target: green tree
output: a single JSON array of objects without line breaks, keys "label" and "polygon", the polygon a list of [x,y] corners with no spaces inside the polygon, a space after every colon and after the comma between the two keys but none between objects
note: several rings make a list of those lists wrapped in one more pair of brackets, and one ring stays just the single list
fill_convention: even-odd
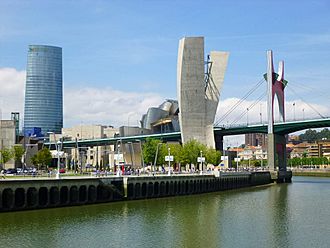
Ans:
[{"label": "green tree", "polygon": [[319,140],[325,139],[330,140],[330,130],[327,128],[325,128],[318,133],[319,135]]},{"label": "green tree", "polygon": [[300,135],[299,136],[300,140],[309,142],[310,143],[316,142],[316,141],[324,139],[330,139],[330,130],[328,128],[324,128],[324,129],[319,132],[318,132],[315,130],[310,129],[308,130],[304,133]]},{"label": "green tree", "polygon": [[184,144],[184,145],[181,151],[181,153],[179,157],[179,161],[182,165],[189,164],[197,164],[197,159],[200,155],[201,150],[203,154],[203,157],[205,153],[206,155],[207,148],[206,146],[195,140],[191,140]]},{"label": "green tree", "polygon": [[214,164],[212,165],[217,165],[219,164],[221,159],[221,155],[220,151],[216,151],[216,150],[212,148],[208,148],[206,152],[206,157],[205,155],[207,163]]},{"label": "green tree", "polygon": [[15,161],[19,162],[21,164],[22,162],[21,161],[23,154],[24,156],[25,151],[23,147],[24,146],[18,145],[14,145],[16,146],[13,146],[12,150],[13,156]]},{"label": "green tree", "polygon": [[[158,144],[159,144],[163,143],[161,141],[157,139],[147,138],[145,143],[143,145],[143,152],[144,162],[147,164],[153,164],[154,162],[157,149]],[[158,155],[157,157],[159,157],[159,153],[158,151]],[[161,146],[163,145],[158,145]],[[158,158],[157,159],[158,162]]]},{"label": "green tree", "polygon": [[173,163],[180,163],[180,158],[182,151],[182,146],[179,144],[164,144],[160,146],[157,162],[158,165],[167,165],[169,161],[165,161],[165,156],[168,156],[169,152],[168,148],[169,150],[170,148],[170,155],[174,157],[174,161],[170,163],[173,165]]},{"label": "green tree", "polygon": [[34,167],[38,167],[39,170],[38,157],[36,153],[35,155],[34,155],[30,158],[31,162],[34,166]]},{"label": "green tree", "polygon": [[48,148],[44,147],[43,149],[39,150],[37,154],[36,155],[37,164],[42,166],[42,167],[46,166],[46,169],[49,166],[52,160],[52,156],[50,150]]},{"label": "green tree", "polygon": [[5,148],[1,150],[0,149],[1,157],[1,163],[4,165],[11,159],[13,158],[13,154],[11,149]]},{"label": "green tree", "polygon": [[299,135],[300,140],[306,141],[310,143],[315,142],[317,139],[317,131],[315,130],[310,129],[308,130],[303,134]]},{"label": "green tree", "polygon": [[158,151],[156,165],[160,165],[167,164],[167,161],[165,161],[165,156],[169,155],[168,154],[168,148],[170,148],[170,155],[174,157],[174,161],[172,162],[179,162],[179,158],[178,160],[182,148],[181,145],[177,144],[171,144],[161,143],[158,147]]}]

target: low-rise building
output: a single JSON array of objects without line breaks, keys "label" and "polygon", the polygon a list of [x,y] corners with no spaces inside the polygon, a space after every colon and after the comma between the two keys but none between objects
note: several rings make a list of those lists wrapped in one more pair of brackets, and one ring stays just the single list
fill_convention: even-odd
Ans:
[{"label": "low-rise building", "polygon": [[310,144],[306,142],[302,142],[304,143],[300,143],[291,147],[292,150],[290,154],[290,158],[301,158],[305,156],[307,156],[308,152],[308,147],[309,149]]},{"label": "low-rise building", "polygon": [[318,144],[316,143],[311,143],[307,149],[307,156],[310,157],[320,157],[319,148]]},{"label": "low-rise building", "polygon": [[265,149],[264,150],[262,146],[257,146],[255,149],[254,155],[254,159],[259,160],[267,160],[267,151]]},{"label": "low-rise building", "polygon": [[[15,145],[16,141],[16,124],[15,120],[0,120],[0,150],[4,149],[5,148],[11,148]],[[14,160],[12,159],[5,164],[6,165],[1,164],[2,158],[0,152],[0,167],[7,168],[13,168],[14,166]]]},{"label": "low-rise building", "polygon": [[324,157],[328,157],[326,158],[330,159],[330,140],[324,139],[323,140],[318,142],[318,144],[319,152],[320,156]]},{"label": "low-rise building", "polygon": [[[66,154],[67,166],[75,170],[79,168],[85,169],[87,165],[87,167],[96,167],[98,168],[107,166],[114,167],[114,157],[115,151],[113,145],[105,146],[83,147],[79,147],[77,142],[77,147],[73,149],[69,149],[63,148]],[[62,133],[61,137],[57,137],[58,141],[61,138],[65,139],[74,140],[79,140],[101,138],[109,138],[114,137],[119,134],[119,130],[113,126],[97,125],[78,125],[68,128],[62,128]],[[50,140],[53,138],[50,136]]]},{"label": "low-rise building", "polygon": [[239,150],[238,152],[238,156],[240,159],[241,160],[250,160],[254,159],[255,147],[256,146],[247,146],[244,148]]}]

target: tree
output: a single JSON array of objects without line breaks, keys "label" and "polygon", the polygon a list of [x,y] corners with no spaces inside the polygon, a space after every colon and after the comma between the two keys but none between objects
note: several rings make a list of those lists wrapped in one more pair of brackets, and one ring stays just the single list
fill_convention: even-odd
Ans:
[{"label": "tree", "polygon": [[221,159],[221,155],[220,151],[216,151],[216,150],[212,148],[208,148],[206,152],[206,155],[205,155],[207,163],[214,164],[212,165],[217,165],[219,164]]},{"label": "tree", "polygon": [[184,145],[179,156],[179,162],[184,165],[187,164],[195,164],[197,163],[197,159],[200,155],[201,150],[203,154],[206,154],[207,148],[206,146],[195,140],[191,140],[184,144]]},{"label": "tree", "polygon": [[327,128],[325,128],[319,132],[318,135],[319,136],[318,139],[320,140],[325,139],[330,140],[330,130]]},{"label": "tree", "polygon": [[326,139],[330,139],[330,130],[328,128],[324,128],[324,129],[319,132],[318,132],[315,130],[310,129],[308,130],[303,134],[299,135],[300,140],[309,142],[310,143],[316,142],[318,140]]},{"label": "tree", "polygon": [[307,142],[311,143],[316,141],[317,139],[317,131],[315,130],[310,129],[308,130],[304,133],[305,134],[300,135],[301,140],[307,141]]},{"label": "tree", "polygon": [[34,162],[43,167],[44,166],[49,166],[52,160],[52,156],[50,150],[48,148],[44,147],[43,149],[39,150],[37,154],[35,156],[37,157],[33,158],[32,156],[31,160],[34,165]]},{"label": "tree", "polygon": [[[145,143],[143,145],[143,154],[144,162],[148,164],[153,164],[154,162],[157,149],[158,144],[159,144],[163,143],[161,141],[157,139],[147,138]],[[158,152],[158,156],[159,158],[159,154]]]},{"label": "tree", "polygon": [[20,163],[21,163],[22,156],[24,155],[25,151],[23,147],[24,146],[19,145],[15,145],[15,147],[14,145],[12,151],[14,159],[14,160]]},{"label": "tree", "polygon": [[4,165],[11,159],[13,158],[13,154],[11,150],[7,148],[3,148],[5,149],[0,150],[1,156],[1,163]]},{"label": "tree", "polygon": [[157,160],[157,164],[159,165],[164,164],[168,164],[168,161],[165,161],[165,156],[168,156],[169,150],[167,149],[170,149],[170,155],[173,156],[174,160],[171,164],[173,165],[173,163],[180,163],[180,156],[182,152],[182,146],[179,144],[164,144],[160,146]]},{"label": "tree", "polygon": [[32,164],[36,167],[38,167],[39,170],[38,162],[38,158],[36,153],[35,155],[33,155],[30,159]]}]

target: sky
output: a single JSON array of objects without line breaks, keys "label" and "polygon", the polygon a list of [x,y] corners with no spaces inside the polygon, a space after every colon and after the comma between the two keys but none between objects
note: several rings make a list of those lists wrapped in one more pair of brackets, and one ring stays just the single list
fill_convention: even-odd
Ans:
[{"label": "sky", "polygon": [[[214,50],[230,52],[229,61],[221,94],[217,116],[218,120],[261,79],[267,68],[266,50],[273,49],[275,68],[280,60],[285,60],[285,78],[289,82],[286,92],[286,119],[316,118],[322,116],[330,116],[329,94],[330,90],[330,0],[294,0],[290,1],[250,0],[223,1],[219,0],[189,0],[174,1],[169,0],[123,1],[66,1],[0,0],[0,106],[2,119],[10,119],[10,112],[19,111],[23,117],[27,51],[28,45],[33,44],[55,45],[63,48],[64,122],[65,127],[81,124],[128,125],[137,125],[142,115],[150,106],[158,106],[164,99],[176,99],[176,79],[178,43],[182,37],[197,36],[205,36],[205,53]],[[246,113],[237,123],[255,122],[266,119],[266,99],[265,95],[252,109],[251,106],[266,89],[266,83],[261,86],[221,123],[233,123],[244,109]]]}]

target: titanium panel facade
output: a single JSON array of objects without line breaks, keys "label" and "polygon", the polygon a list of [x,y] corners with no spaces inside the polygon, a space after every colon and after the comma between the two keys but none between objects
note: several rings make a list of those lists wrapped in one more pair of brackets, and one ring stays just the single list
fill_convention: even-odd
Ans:
[{"label": "titanium panel facade", "polygon": [[184,143],[190,140],[194,139],[214,149],[215,145],[213,130],[213,125],[222,87],[229,54],[226,52],[220,52],[214,51],[210,53],[210,60],[208,66],[208,70],[209,79],[205,80],[204,37],[186,37],[180,40],[179,45],[177,71],[177,89],[179,104],[179,118],[182,142]]},{"label": "titanium panel facade", "polygon": [[43,134],[50,132],[61,133],[61,129],[63,126],[63,105],[62,74],[62,48],[53,46],[35,45],[30,45],[28,53],[25,98],[24,125],[24,129],[31,129],[35,127],[40,127]]}]

